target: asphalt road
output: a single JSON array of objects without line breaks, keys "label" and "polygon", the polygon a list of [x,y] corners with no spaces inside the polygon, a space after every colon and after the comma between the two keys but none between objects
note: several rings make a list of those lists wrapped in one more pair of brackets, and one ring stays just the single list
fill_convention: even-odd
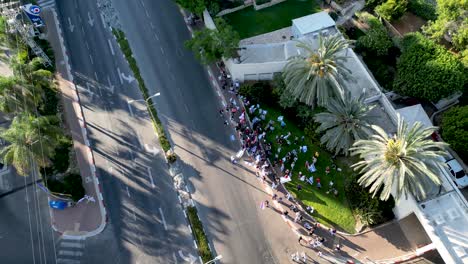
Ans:
[{"label": "asphalt road", "polygon": [[47,195],[43,191],[39,189],[35,183],[37,180],[30,176],[26,177],[17,176],[14,172],[2,172],[0,175],[0,217],[1,221],[0,228],[0,244],[2,248],[0,252],[1,263],[54,263],[56,251],[55,246],[58,238],[56,233],[52,230],[47,202]]},{"label": "asphalt road", "polygon": [[[102,24],[95,0],[57,1],[57,9],[64,33],[64,37],[71,62],[71,67],[84,107],[84,115],[89,129],[90,139],[94,153],[109,218],[106,228],[100,235],[85,240],[79,256],[75,255],[73,259],[86,263],[183,263],[188,254],[196,255],[192,237],[190,233],[165,163],[143,103],[139,100],[128,105],[128,100],[138,100],[142,98],[135,82],[131,80],[129,68],[109,29]],[[184,256],[180,256],[179,249]]]},{"label": "asphalt road", "polygon": [[[192,185],[192,189],[200,211],[201,218],[207,229],[208,235],[213,244],[217,254],[223,254],[222,263],[279,263],[279,255],[286,255],[285,251],[279,252],[272,247],[265,226],[269,224],[260,219],[257,201],[260,194],[264,195],[258,187],[258,183],[252,182],[252,176],[243,169],[230,163],[229,157],[239,149],[239,143],[229,139],[235,131],[223,125],[223,120],[219,117],[218,110],[222,107],[208,79],[205,69],[194,59],[193,54],[184,48],[184,43],[190,36],[182,16],[173,0],[137,0],[133,1],[123,0],[113,0],[115,7],[119,12],[121,21],[144,79],[151,92],[161,92],[161,96],[156,103],[157,109],[168,131],[176,152],[181,158],[185,168],[185,173]],[[274,240],[275,244],[281,243]],[[286,261],[282,257],[281,262]]]}]

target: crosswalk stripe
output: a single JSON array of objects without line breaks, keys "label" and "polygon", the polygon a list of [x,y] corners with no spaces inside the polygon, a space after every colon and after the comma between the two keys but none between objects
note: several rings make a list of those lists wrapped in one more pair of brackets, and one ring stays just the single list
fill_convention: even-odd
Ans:
[{"label": "crosswalk stripe", "polygon": [[63,250],[59,250],[58,255],[73,256],[82,256],[83,254],[82,252],[76,251]]},{"label": "crosswalk stripe", "polygon": [[38,5],[43,8],[45,8],[54,7],[55,5],[55,0],[38,0]]},{"label": "crosswalk stripe", "polygon": [[76,260],[70,259],[57,258],[57,263],[70,264],[80,264],[80,261]]},{"label": "crosswalk stripe", "polygon": [[72,242],[62,242],[64,241],[60,242],[60,246],[63,247],[81,248],[84,248],[84,244]]}]

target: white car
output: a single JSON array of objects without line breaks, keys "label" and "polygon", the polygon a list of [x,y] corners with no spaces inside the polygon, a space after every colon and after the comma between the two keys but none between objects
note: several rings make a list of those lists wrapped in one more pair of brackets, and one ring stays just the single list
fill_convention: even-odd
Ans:
[{"label": "white car", "polygon": [[468,177],[459,163],[456,159],[451,159],[445,162],[448,166],[449,170],[453,177],[452,177],[457,186],[461,189],[464,188],[468,186]]}]

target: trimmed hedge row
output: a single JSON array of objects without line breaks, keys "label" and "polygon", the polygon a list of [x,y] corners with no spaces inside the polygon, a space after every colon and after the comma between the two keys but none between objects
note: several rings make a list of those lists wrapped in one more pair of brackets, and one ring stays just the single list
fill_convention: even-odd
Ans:
[{"label": "trimmed hedge row", "polygon": [[149,96],[148,90],[141,76],[140,71],[137,65],[135,58],[133,57],[131,49],[123,31],[116,29],[112,29],[113,34],[115,35],[122,51],[126,58],[134,75],[138,82],[139,87],[147,104],[147,108],[150,114],[152,122],[158,136],[159,141],[163,150],[166,152],[171,149],[171,145],[163,128],[163,126],[153,105],[152,99],[147,100]]},{"label": "trimmed hedge row", "polygon": [[187,213],[189,221],[190,224],[197,243],[198,247],[199,254],[203,261],[203,263],[207,262],[213,259],[213,256],[209,246],[209,243],[203,228],[203,226],[199,218],[197,213],[197,209],[193,206],[189,206],[188,208],[187,206]]}]

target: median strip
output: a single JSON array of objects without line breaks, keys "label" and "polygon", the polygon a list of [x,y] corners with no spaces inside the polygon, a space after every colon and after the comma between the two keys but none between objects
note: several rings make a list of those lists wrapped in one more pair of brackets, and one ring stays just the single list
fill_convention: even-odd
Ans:
[{"label": "median strip", "polygon": [[[166,134],[163,128],[161,121],[158,116],[156,109],[154,108],[152,98],[148,99],[149,95],[148,90],[141,76],[140,71],[138,67],[135,59],[133,56],[131,49],[123,31],[113,28],[112,31],[117,40],[122,51],[129,64],[130,68],[132,71],[138,83],[140,89],[145,100],[147,108],[149,113],[155,130],[158,136],[159,141],[162,148],[166,153],[171,150],[171,146]],[[167,156],[168,161],[172,162],[175,161],[175,155],[171,154],[170,156]]]},{"label": "median strip", "polygon": [[197,213],[197,209],[193,206],[188,206],[187,209],[186,207],[189,221],[194,237],[195,237],[199,254],[203,261],[203,263],[207,262],[213,259],[213,256],[209,246],[209,243],[203,228],[203,226],[199,218]]}]

